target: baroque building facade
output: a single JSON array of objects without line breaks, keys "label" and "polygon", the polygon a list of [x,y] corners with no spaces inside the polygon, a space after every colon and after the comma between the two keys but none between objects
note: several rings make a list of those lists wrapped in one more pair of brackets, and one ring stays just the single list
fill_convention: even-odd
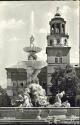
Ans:
[{"label": "baroque building facade", "polygon": [[14,65],[16,66],[6,68],[7,72],[7,93],[10,97],[17,96],[20,90],[21,89],[26,87],[27,75],[27,73],[25,69],[23,68],[25,67],[17,68],[17,65]]}]

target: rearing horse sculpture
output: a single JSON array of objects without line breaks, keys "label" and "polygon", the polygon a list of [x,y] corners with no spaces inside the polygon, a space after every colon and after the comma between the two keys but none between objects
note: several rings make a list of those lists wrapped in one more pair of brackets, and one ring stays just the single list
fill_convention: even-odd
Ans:
[{"label": "rearing horse sculpture", "polygon": [[57,107],[61,107],[62,103],[61,99],[65,93],[63,90],[62,92],[57,94],[55,98],[55,102],[53,106]]}]

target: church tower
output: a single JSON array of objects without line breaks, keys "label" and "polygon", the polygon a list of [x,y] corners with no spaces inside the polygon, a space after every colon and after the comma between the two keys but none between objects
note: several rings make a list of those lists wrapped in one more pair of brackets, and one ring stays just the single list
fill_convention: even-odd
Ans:
[{"label": "church tower", "polygon": [[55,68],[59,66],[61,67],[65,67],[66,65],[70,63],[70,61],[69,52],[71,47],[68,46],[68,40],[69,36],[65,31],[66,22],[61,16],[60,11],[59,13],[59,9],[58,7],[55,15],[54,18],[53,17],[49,23],[50,25],[50,33],[51,34],[47,35],[47,45],[46,49],[47,59],[48,66],[47,67],[47,95],[52,95],[51,90],[50,92],[51,85],[52,87],[51,80],[51,75],[54,71]]}]

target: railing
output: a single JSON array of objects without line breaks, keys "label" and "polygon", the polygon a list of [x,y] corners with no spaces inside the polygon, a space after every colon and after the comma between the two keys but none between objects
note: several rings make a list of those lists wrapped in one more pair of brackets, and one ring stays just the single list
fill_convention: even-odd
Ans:
[{"label": "railing", "polygon": [[80,122],[80,109],[79,107],[73,108],[75,107],[69,108],[51,108],[53,107],[49,108],[51,107],[46,108],[45,106],[45,108],[41,107],[28,108],[12,107],[1,107],[0,110],[0,124],[5,123],[11,122],[9,123],[20,122],[33,123],[37,122],[38,123],[53,123],[57,124],[59,123],[64,124],[62,123],[68,124],[66,123],[79,124]]}]

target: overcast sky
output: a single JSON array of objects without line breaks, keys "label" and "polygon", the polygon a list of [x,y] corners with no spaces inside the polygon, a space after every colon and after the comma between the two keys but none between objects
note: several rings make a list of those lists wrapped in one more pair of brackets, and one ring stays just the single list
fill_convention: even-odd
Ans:
[{"label": "overcast sky", "polygon": [[[29,38],[33,31],[33,33],[35,37],[35,45],[42,47],[42,52],[38,55],[39,57],[38,59],[44,60],[45,62],[46,58],[46,53],[45,55],[47,43],[46,36],[48,32],[49,34],[49,22],[51,18],[53,18],[56,11],[56,7],[60,7],[60,11],[62,16],[67,22],[66,27],[66,31],[69,35],[69,40],[68,40],[70,47],[71,45],[70,58],[70,62],[73,63],[78,63],[79,61],[79,3],[74,1],[50,1],[10,1],[3,1],[5,2],[0,2],[0,83],[4,88],[7,84],[6,83],[6,74],[5,67],[8,67],[15,64],[19,61],[23,60],[27,60],[27,54],[23,51],[23,47],[28,46],[29,44]],[[33,23],[32,20],[32,12],[33,14]]]}]

